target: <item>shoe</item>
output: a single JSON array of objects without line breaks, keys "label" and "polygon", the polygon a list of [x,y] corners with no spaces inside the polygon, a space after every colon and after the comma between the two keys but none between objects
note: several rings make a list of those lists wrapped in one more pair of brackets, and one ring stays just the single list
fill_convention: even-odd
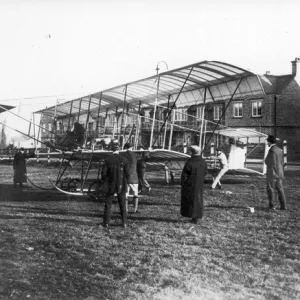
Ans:
[{"label": "shoe", "polygon": [[123,228],[127,228],[128,226],[129,225],[125,222],[122,222],[122,226]]},{"label": "shoe", "polygon": [[269,206],[269,210],[275,211],[277,209],[273,206]]},{"label": "shoe", "polygon": [[287,210],[287,208],[286,207],[282,207],[282,208],[279,209],[281,210]]},{"label": "shoe", "polygon": [[106,228],[110,227],[109,226],[109,224],[105,223],[103,223],[103,227]]},{"label": "shoe", "polygon": [[220,185],[218,185],[218,189],[220,189],[221,191],[222,187],[221,185]]},{"label": "shoe", "polygon": [[151,187],[148,188],[148,193],[152,192],[151,191]]},{"label": "shoe", "polygon": [[209,189],[213,191],[215,191],[215,188],[211,187]]},{"label": "shoe", "polygon": [[192,223],[197,224],[198,222],[198,218],[192,218]]}]

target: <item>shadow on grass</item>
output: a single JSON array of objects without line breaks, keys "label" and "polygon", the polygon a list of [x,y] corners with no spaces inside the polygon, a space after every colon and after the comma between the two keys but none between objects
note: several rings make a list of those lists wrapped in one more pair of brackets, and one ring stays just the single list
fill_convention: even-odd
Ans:
[{"label": "shadow on grass", "polygon": [[87,221],[70,219],[51,218],[47,217],[35,217],[31,216],[29,217],[25,215],[24,216],[6,215],[0,215],[0,219],[5,220],[31,220],[44,221],[48,223],[51,222],[56,222],[63,223],[61,222],[68,223],[73,223],[77,225],[95,225],[95,223],[91,221]]}]

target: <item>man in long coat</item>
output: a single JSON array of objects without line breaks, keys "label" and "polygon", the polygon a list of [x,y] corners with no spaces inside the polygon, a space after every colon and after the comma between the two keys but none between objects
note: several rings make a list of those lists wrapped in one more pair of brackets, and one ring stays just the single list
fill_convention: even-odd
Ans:
[{"label": "man in long coat", "polygon": [[127,211],[128,209],[128,202],[127,198],[129,194],[130,190],[132,190],[133,194],[133,201],[134,213],[138,213],[138,184],[139,182],[137,172],[137,154],[133,152],[133,145],[129,142],[127,142],[124,146],[124,147],[127,151],[125,152],[123,156],[127,159],[128,165],[128,169],[129,175],[127,181],[126,205]]},{"label": "man in long coat", "polygon": [[23,183],[27,182],[26,173],[27,173],[26,166],[26,159],[27,157],[25,153],[24,148],[20,148],[20,150],[15,154],[13,162],[14,176],[14,187],[16,187],[16,185],[18,182],[21,188],[23,185]]},{"label": "man in long coat", "polygon": [[107,192],[105,202],[103,225],[104,227],[108,227],[110,222],[112,202],[115,194],[117,195],[122,221],[122,225],[124,228],[127,227],[127,214],[125,202],[126,200],[127,183],[128,175],[128,167],[127,160],[119,154],[119,143],[113,143],[112,148],[113,154],[108,157],[105,161],[102,171],[102,179],[107,182]]},{"label": "man in long coat", "polygon": [[276,146],[276,137],[270,134],[267,139],[268,145],[270,148],[266,157],[265,162],[267,169],[267,193],[269,201],[269,209],[274,210],[275,190],[277,191],[281,210],[287,210],[286,203],[286,199],[285,195],[282,181],[284,178],[284,172],[283,167],[284,163],[283,158],[283,153],[280,148]]},{"label": "man in long coat", "polygon": [[204,159],[200,156],[200,148],[197,146],[191,146],[190,150],[192,154],[191,158],[187,161],[183,169],[181,176],[181,215],[185,217],[192,218],[192,222],[196,224],[199,218],[202,218],[204,214],[204,203],[203,199],[204,181],[205,176],[206,172],[206,163]]}]

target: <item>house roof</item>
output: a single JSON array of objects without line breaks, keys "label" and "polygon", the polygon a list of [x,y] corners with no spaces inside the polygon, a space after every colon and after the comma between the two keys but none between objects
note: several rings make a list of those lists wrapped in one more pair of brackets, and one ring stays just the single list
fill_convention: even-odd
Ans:
[{"label": "house roof", "polygon": [[289,75],[283,75],[277,76],[273,75],[269,75],[265,74],[267,75],[259,75],[263,88],[266,94],[281,94],[286,87],[294,80],[295,76],[291,74]]},{"label": "house roof", "polygon": [[144,108],[154,106],[157,98],[157,104],[172,102],[176,102],[176,108],[181,107],[227,99],[231,98],[233,94],[238,97],[249,95],[263,94],[262,86],[256,75],[249,71],[229,64],[217,61],[204,61],[161,73],[157,75],[131,82],[104,90],[54,106],[35,112],[62,118],[71,115],[83,114],[89,111],[94,118],[98,113],[103,116],[107,110],[120,111],[126,109],[137,111],[140,105]]}]

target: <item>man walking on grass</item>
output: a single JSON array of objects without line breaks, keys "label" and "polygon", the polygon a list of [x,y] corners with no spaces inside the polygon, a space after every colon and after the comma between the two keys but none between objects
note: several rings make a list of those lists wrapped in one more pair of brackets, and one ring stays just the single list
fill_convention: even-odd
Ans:
[{"label": "man walking on grass", "polygon": [[270,147],[267,155],[265,159],[265,163],[267,167],[267,193],[269,201],[269,210],[275,210],[274,202],[275,198],[275,191],[277,191],[280,205],[280,210],[286,210],[287,208],[286,203],[286,199],[285,195],[282,181],[284,178],[284,172],[283,167],[284,163],[283,158],[283,153],[280,148],[276,146],[276,137],[270,134],[267,139],[268,145]]}]

